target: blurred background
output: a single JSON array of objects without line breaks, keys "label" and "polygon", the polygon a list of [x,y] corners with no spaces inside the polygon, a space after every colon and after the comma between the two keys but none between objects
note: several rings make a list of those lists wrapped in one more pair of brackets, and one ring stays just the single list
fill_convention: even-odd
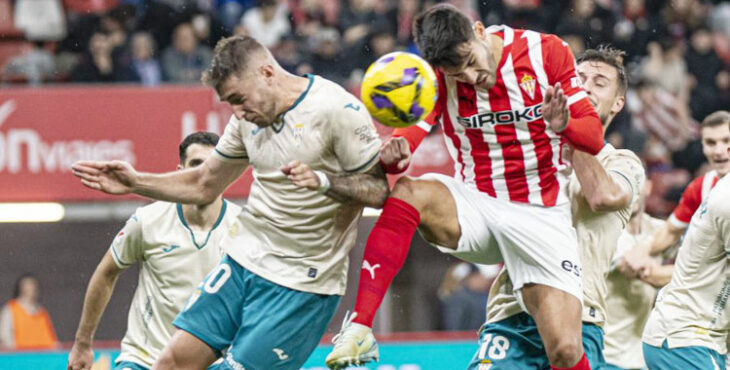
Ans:
[{"label": "blurred background", "polygon": [[[0,253],[0,304],[14,296],[20,276],[34,276],[40,304],[46,308],[62,349],[73,340],[88,279],[113,238],[131,213],[146,202],[134,196],[113,198],[86,190],[71,176],[68,167],[77,159],[123,159],[146,171],[172,171],[177,164],[177,146],[183,137],[199,129],[221,133],[231,111],[219,102],[213,91],[199,85],[200,73],[207,67],[217,40],[232,34],[250,35],[270,49],[285,69],[298,74],[314,73],[337,82],[357,95],[364,70],[378,57],[395,50],[416,51],[409,28],[415,15],[436,1],[399,0],[0,0]],[[699,139],[698,122],[713,111],[730,108],[730,2],[717,0],[449,0],[475,20],[558,34],[576,53],[606,43],[625,50],[631,85],[626,107],[607,132],[607,140],[618,147],[631,149],[643,158],[654,187],[647,201],[647,213],[663,219],[672,211],[689,181],[707,170]],[[483,320],[488,288],[498,268],[464,264],[439,253],[416,237],[406,266],[396,279],[376,320],[375,331],[382,334],[401,332],[464,331],[455,338],[476,340],[475,331]],[[95,337],[114,348],[125,332],[128,307],[137,280],[136,269],[123,274]],[[454,171],[437,127],[418,150],[409,174]],[[349,291],[328,331],[337,331],[345,309],[353,307],[358,269],[351,269]],[[359,266],[365,239],[376,218],[367,216],[361,223],[358,243],[351,255],[351,266]],[[226,193],[226,198],[245,204],[251,177],[249,172]],[[378,124],[381,135],[387,136],[390,130]]]}]

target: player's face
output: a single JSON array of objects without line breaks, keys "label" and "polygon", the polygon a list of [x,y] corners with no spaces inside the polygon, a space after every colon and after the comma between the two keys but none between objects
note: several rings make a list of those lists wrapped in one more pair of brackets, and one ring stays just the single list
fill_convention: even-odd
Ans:
[{"label": "player's face", "polygon": [[459,81],[486,89],[491,88],[496,82],[496,72],[497,62],[489,46],[488,40],[488,36],[481,21],[474,24],[474,30],[476,37],[471,40],[460,45],[457,50],[464,57],[462,65],[455,67],[441,67],[441,70],[447,75]]},{"label": "player's face", "polygon": [[730,148],[730,125],[726,124],[723,124],[712,127],[704,127],[701,132],[703,152],[713,169],[717,171],[720,175],[724,175],[730,172],[730,156],[728,151]]},{"label": "player's face", "polygon": [[197,167],[201,164],[213,153],[214,147],[209,145],[196,144],[192,144],[187,147],[186,152],[186,158],[184,163],[178,166],[179,169],[184,169]]},{"label": "player's face", "polygon": [[598,115],[604,127],[607,127],[610,122],[613,118],[623,107],[625,102],[625,98],[619,94],[618,79],[618,73],[614,67],[603,62],[597,61],[587,61],[580,63],[577,67],[577,71],[582,83],[584,89],[587,95]]},{"label": "player's face", "polygon": [[233,113],[238,120],[244,119],[260,127],[270,126],[276,120],[275,99],[275,95],[270,86],[259,70],[241,73],[241,75],[232,75],[223,85],[220,92],[221,99],[229,103],[233,110]]}]

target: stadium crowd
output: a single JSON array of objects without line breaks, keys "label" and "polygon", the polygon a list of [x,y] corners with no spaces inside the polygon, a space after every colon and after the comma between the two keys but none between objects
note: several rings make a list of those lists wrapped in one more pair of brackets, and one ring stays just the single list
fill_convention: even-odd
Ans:
[{"label": "stadium crowd", "polygon": [[[165,83],[198,83],[202,71],[209,63],[214,45],[220,38],[232,34],[248,34],[273,50],[282,67],[299,74],[315,73],[337,82],[355,92],[366,67],[380,56],[395,50],[416,51],[409,26],[418,11],[436,2],[416,0],[148,0],[0,0],[14,3],[14,25],[28,46],[18,54],[0,61],[4,83],[140,83],[149,87]],[[475,19],[556,34],[569,43],[576,55],[586,48],[609,44],[626,51],[631,85],[627,98],[628,109],[621,113],[606,136],[611,143],[641,153],[655,186],[647,206],[650,213],[662,217],[669,214],[681,196],[681,191],[692,178],[704,170],[697,123],[710,113],[730,106],[730,2],[701,0],[448,0]],[[12,31],[0,30],[0,48],[12,35]]]}]

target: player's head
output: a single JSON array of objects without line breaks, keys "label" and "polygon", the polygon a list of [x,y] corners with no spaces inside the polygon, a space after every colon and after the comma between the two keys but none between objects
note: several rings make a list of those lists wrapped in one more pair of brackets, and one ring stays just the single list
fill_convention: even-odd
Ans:
[{"label": "player's head", "polygon": [[586,50],[577,60],[577,71],[588,97],[600,118],[605,130],[616,115],[621,111],[625,103],[625,96],[628,86],[627,74],[623,64],[624,52],[607,46],[602,46],[598,48]]},{"label": "player's head", "polygon": [[279,75],[286,73],[278,64],[268,50],[253,38],[246,36],[232,36],[223,39],[217,43],[210,66],[202,75],[203,83],[214,88],[222,100],[230,104],[237,119],[243,119],[262,127],[271,125],[277,119],[277,85],[276,80]]},{"label": "player's head", "polygon": [[219,136],[210,132],[197,132],[186,136],[179,146],[179,152],[180,164],[178,165],[178,169],[184,169],[196,167],[204,162],[208,156],[210,156],[218,142]]},{"label": "player's head", "polygon": [[38,279],[32,274],[27,273],[22,275],[17,279],[14,287],[13,298],[22,298],[30,300],[34,302],[38,300],[40,293],[40,285]]},{"label": "player's head", "polygon": [[473,24],[467,16],[452,5],[441,4],[432,7],[417,16],[413,24],[413,34],[421,55],[433,66],[442,70],[445,74],[463,82],[485,88],[493,86],[496,82],[496,75],[497,63],[489,45],[488,35],[483,24],[478,21]]},{"label": "player's head", "polygon": [[712,169],[716,170],[721,177],[730,172],[730,155],[727,150],[730,150],[730,112],[726,111],[717,111],[707,116],[702,122],[701,127],[702,145],[703,153],[706,157]]}]

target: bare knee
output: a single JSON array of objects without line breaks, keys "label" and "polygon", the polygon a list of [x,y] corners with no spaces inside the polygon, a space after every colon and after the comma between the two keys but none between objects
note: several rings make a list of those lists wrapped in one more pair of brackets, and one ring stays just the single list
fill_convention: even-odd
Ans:
[{"label": "bare knee", "polygon": [[151,370],[163,370],[174,369],[179,368],[178,364],[175,358],[174,353],[170,348],[165,348],[157,360]]},{"label": "bare knee", "polygon": [[546,348],[547,354],[551,364],[558,367],[572,367],[579,361],[583,353],[582,343],[575,338],[569,337],[563,337],[565,338],[560,338],[550,346],[552,348]]}]

